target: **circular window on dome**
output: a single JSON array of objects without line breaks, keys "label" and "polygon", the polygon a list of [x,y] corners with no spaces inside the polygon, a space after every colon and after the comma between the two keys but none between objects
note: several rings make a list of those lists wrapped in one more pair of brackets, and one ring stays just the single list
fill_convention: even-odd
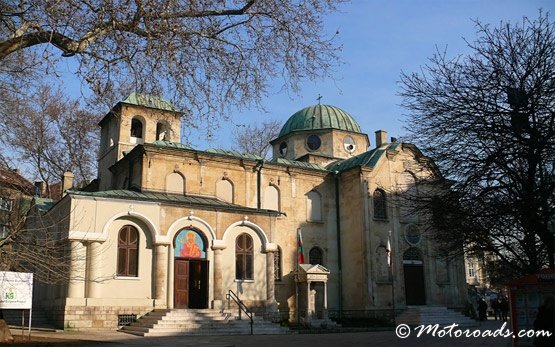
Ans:
[{"label": "circular window on dome", "polygon": [[286,157],[285,156],[287,152],[287,144],[284,140],[284,142],[281,142],[279,146],[279,153],[282,157]]},{"label": "circular window on dome", "polygon": [[343,145],[344,143],[344,148],[348,153],[352,153],[354,152],[356,148],[356,144],[354,140],[351,136],[345,136]]},{"label": "circular window on dome", "polygon": [[405,238],[407,242],[411,245],[416,245],[420,242],[421,238],[421,234],[417,227],[414,225],[408,225],[405,231]]},{"label": "circular window on dome", "polygon": [[306,141],[308,149],[312,151],[314,151],[320,148],[321,144],[321,140],[320,137],[314,134],[307,136],[307,141]]}]

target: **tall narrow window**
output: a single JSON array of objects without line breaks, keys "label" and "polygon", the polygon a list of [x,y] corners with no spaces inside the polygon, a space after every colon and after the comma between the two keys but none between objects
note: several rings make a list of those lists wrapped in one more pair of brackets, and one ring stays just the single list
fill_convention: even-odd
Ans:
[{"label": "tall narrow window", "polygon": [[237,237],[236,242],[236,280],[253,280],[253,241],[251,236],[245,233],[243,233]]},{"label": "tall narrow window", "polygon": [[126,225],[119,231],[118,240],[118,264],[117,275],[122,276],[137,277],[138,273],[138,251],[139,235],[137,230],[134,226]]},{"label": "tall narrow window", "polygon": [[373,196],[374,218],[379,219],[385,219],[387,218],[386,209],[386,196],[384,191],[380,189],[376,189],[373,194]]},{"label": "tall narrow window", "polygon": [[279,246],[276,252],[274,252],[274,280],[277,281],[281,281],[282,277],[281,260],[282,255],[281,257],[282,252],[280,247]]},{"label": "tall narrow window", "polygon": [[318,247],[314,247],[310,250],[309,255],[309,261],[311,265],[323,265],[323,254],[322,250]]}]

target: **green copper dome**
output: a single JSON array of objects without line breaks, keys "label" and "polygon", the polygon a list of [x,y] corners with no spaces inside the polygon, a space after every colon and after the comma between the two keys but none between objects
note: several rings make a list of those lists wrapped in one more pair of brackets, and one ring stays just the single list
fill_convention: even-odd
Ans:
[{"label": "green copper dome", "polygon": [[327,105],[314,105],[302,109],[291,116],[282,128],[278,137],[281,137],[295,131],[309,130],[330,129],[336,129],[354,132],[361,133],[360,127],[353,117],[338,107]]}]

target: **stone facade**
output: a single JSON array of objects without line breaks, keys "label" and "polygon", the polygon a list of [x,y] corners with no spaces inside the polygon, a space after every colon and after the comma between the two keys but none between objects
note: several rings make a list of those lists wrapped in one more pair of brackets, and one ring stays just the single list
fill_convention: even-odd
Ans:
[{"label": "stone facade", "polygon": [[[50,306],[60,326],[79,329],[114,329],[118,314],[143,314],[155,308],[195,307],[223,308],[229,290],[234,291],[251,309],[268,316],[295,319],[298,229],[302,232],[305,262],[318,262],[328,271],[325,308],[330,311],[388,309],[413,303],[460,307],[466,301],[463,258],[446,260],[439,257],[430,241],[415,229],[426,222],[422,217],[405,212],[395,201],[393,192],[411,187],[419,179],[437,175],[429,161],[411,144],[387,143],[384,131],[377,132],[377,147],[369,150],[368,138],[349,115],[330,106],[323,110],[317,105],[302,113],[306,120],[296,118],[273,142],[274,158],[270,160],[226,150],[198,150],[179,143],[179,114],[160,100],[142,100],[136,96],[120,103],[102,120],[98,191],[71,191],[47,213],[48,217],[61,221],[55,224],[64,229],[73,254],[72,279],[67,285],[43,290],[39,297],[41,307]],[[185,236],[190,232],[201,253],[192,257],[183,253]],[[322,297],[318,284],[311,296]],[[126,230],[137,230],[127,241]],[[382,200],[375,196],[377,189],[384,195]],[[410,297],[410,292],[420,292],[419,297]]]}]

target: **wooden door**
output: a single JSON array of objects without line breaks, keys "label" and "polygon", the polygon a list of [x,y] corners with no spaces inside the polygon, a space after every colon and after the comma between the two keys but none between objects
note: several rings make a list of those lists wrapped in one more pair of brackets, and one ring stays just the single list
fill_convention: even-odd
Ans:
[{"label": "wooden door", "polygon": [[208,261],[190,261],[189,292],[189,308],[208,308]]},{"label": "wooden door", "polygon": [[175,259],[174,268],[174,308],[189,308],[189,288],[190,280],[189,276],[190,270],[190,265],[188,260],[183,260]]},{"label": "wooden door", "polygon": [[411,265],[405,264],[404,267],[405,292],[406,302],[407,305],[426,305],[425,287],[423,265]]}]

